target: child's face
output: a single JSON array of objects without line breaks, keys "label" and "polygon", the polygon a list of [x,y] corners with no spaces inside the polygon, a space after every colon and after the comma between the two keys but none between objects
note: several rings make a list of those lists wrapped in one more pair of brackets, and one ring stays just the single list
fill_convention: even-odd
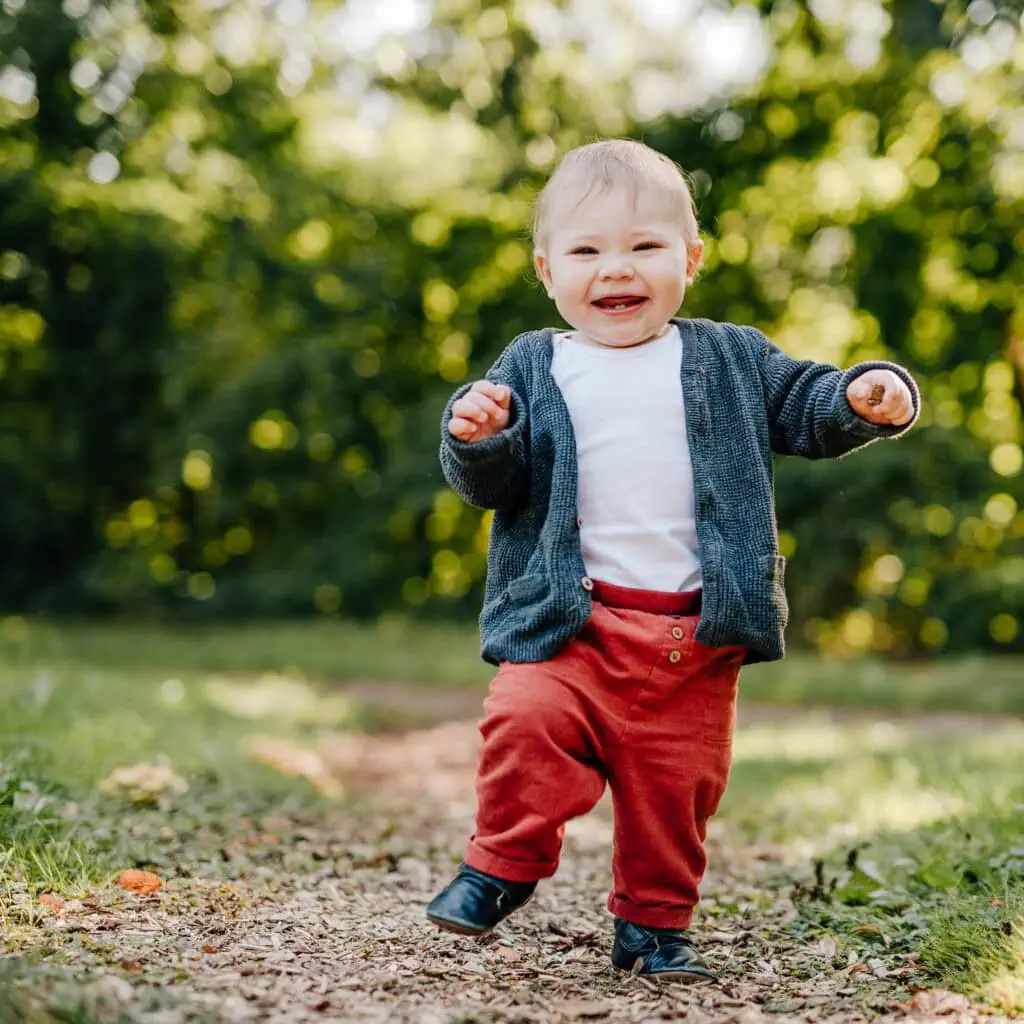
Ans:
[{"label": "child's face", "polygon": [[592,343],[612,347],[629,347],[658,337],[682,304],[686,289],[700,265],[701,243],[687,247],[681,227],[656,198],[619,187],[592,195],[573,210],[552,217],[544,249],[538,249],[535,255],[537,269],[563,318]]}]

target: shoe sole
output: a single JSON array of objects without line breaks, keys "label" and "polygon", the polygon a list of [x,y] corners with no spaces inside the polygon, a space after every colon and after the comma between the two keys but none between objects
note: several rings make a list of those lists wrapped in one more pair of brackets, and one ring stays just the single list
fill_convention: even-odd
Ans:
[{"label": "shoe sole", "polygon": [[429,921],[441,930],[460,935],[474,937],[481,937],[490,933],[493,929],[476,930],[466,926],[442,918],[426,915]]},{"label": "shoe sole", "polygon": [[[480,930],[446,919],[429,914],[425,915],[429,921],[441,930],[464,936],[475,937],[482,937],[490,934],[496,926]],[[523,903],[508,915],[522,909],[533,899],[532,892]]]},{"label": "shoe sole", "polygon": [[712,984],[717,982],[718,978],[712,978],[687,972],[657,972],[646,974],[635,972],[639,976],[655,982],[662,981],[679,982],[689,985]]},{"label": "shoe sole", "polygon": [[692,972],[682,971],[643,972],[643,958],[639,957],[630,968],[613,963],[613,967],[620,971],[652,981],[680,982],[688,985],[711,984],[718,983],[720,979],[716,976],[712,977]]}]

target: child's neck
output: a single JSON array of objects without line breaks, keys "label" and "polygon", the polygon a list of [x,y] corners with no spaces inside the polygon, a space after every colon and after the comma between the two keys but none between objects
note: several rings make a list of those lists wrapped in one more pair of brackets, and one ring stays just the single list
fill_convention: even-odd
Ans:
[{"label": "child's neck", "polygon": [[615,350],[619,349],[624,350],[636,348],[661,339],[675,326],[669,321],[658,330],[643,339],[622,344],[610,344],[590,337],[580,330],[573,330],[572,335],[573,340],[581,344],[597,348]]}]

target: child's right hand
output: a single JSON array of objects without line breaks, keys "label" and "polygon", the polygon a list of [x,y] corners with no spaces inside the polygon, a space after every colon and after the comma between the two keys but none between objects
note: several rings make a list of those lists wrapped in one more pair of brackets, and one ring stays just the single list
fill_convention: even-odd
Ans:
[{"label": "child's right hand", "polygon": [[499,433],[508,426],[511,393],[508,387],[483,380],[473,384],[470,390],[453,404],[451,418],[449,422],[449,431],[452,436],[466,443],[481,441]]}]

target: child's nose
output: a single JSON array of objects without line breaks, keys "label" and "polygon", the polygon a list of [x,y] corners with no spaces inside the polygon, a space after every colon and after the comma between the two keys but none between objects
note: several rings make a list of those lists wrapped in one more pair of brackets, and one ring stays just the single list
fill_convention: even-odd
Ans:
[{"label": "child's nose", "polygon": [[629,278],[633,276],[634,272],[632,262],[627,258],[623,256],[610,256],[602,262],[601,273],[601,277],[607,279]]}]

